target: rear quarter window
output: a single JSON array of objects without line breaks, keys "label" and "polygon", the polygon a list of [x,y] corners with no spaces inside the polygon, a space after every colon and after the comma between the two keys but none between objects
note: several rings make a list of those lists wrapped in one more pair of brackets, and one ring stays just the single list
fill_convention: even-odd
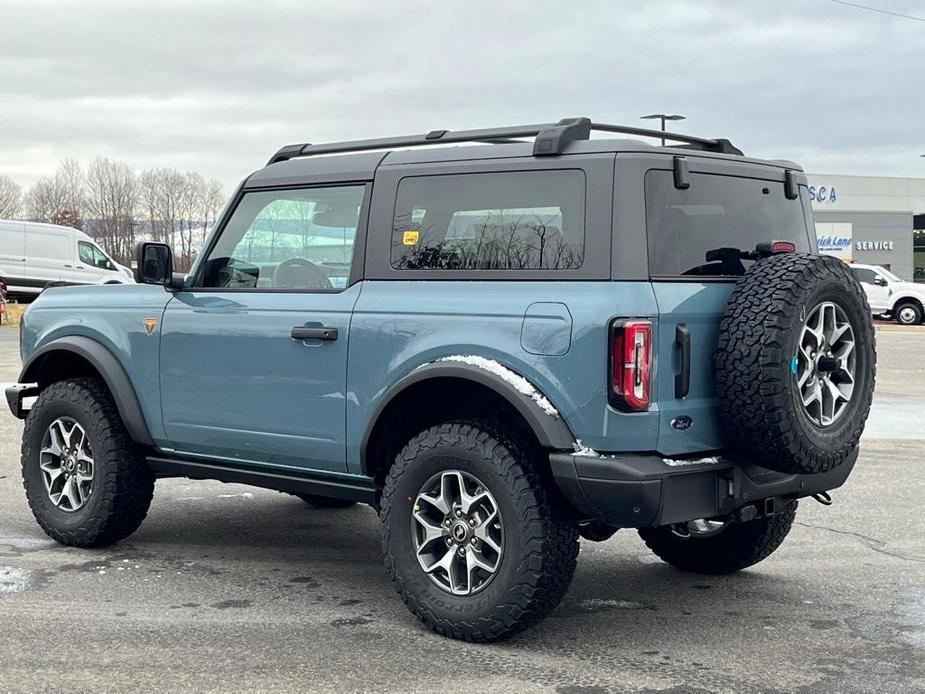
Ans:
[{"label": "rear quarter window", "polygon": [[[758,243],[775,240],[793,241],[798,252],[809,252],[811,248],[807,221],[802,200],[787,200],[782,182],[706,174],[691,174],[689,189],[676,189],[672,171],[653,170],[646,173],[645,186],[650,275],[655,276],[710,276],[717,277],[741,275],[753,261],[738,259],[735,251],[753,251]],[[805,187],[801,186],[801,196],[807,195]]]},{"label": "rear quarter window", "polygon": [[399,183],[392,233],[390,260],[392,267],[399,270],[444,270],[448,271],[483,270],[573,270],[581,267],[584,259],[585,215],[585,175],[580,170],[557,170],[408,177]]}]

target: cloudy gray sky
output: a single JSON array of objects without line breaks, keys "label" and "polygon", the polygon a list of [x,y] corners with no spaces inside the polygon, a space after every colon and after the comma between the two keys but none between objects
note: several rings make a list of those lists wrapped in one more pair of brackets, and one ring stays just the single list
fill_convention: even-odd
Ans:
[{"label": "cloudy gray sky", "polygon": [[[99,154],[124,160],[135,167],[170,166],[221,179],[229,189],[283,144],[552,120],[584,114],[602,121],[634,123],[640,114],[667,110],[687,115],[686,132],[727,137],[750,155],[795,159],[812,172],[925,176],[925,23],[824,0],[576,1],[489,2],[435,0],[254,2],[177,2],[4,0],[0,8],[0,170],[26,187],[68,155],[85,162]],[[858,0],[862,4],[925,19],[923,0]]]}]

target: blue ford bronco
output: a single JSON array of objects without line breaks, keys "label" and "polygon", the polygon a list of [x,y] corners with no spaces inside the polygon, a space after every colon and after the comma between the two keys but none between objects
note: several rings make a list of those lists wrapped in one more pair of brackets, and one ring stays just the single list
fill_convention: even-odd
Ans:
[{"label": "blue ford bronco", "polygon": [[21,328],[22,375],[5,394],[15,416],[25,419],[21,469],[29,503],[44,532],[68,546],[100,546],[129,536],[144,519],[159,478],[182,477],[244,483],[291,493],[320,508],[367,503],[379,510],[386,568],[406,605],[425,625],[446,636],[474,641],[501,639],[537,622],[560,602],[575,570],[579,540],[604,541],[620,528],[635,528],[656,556],[682,570],[711,574],[731,573],[767,558],[788,535],[800,498],[831,502],[827,492],[843,484],[855,463],[874,385],[875,353],[870,310],[858,281],[838,259],[818,255],[805,175],[793,162],[748,159],[727,140],[664,134],[675,146],[590,137],[592,131],[650,137],[664,133],[575,119],[553,123],[315,145],[287,145],[240,185],[187,276],[174,274],[168,245],[139,244],[135,285],[49,288],[27,310]]}]

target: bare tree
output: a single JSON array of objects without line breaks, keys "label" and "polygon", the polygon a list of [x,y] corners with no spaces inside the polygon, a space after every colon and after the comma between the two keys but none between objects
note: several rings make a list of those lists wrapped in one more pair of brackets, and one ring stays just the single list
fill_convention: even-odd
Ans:
[{"label": "bare tree", "polygon": [[63,210],[68,213],[60,216],[65,218],[79,221],[85,210],[86,202],[86,186],[85,177],[79,163],[75,159],[69,158],[62,161],[55,174],[54,182],[63,204]]},{"label": "bare tree", "polygon": [[180,256],[179,271],[187,271],[192,264],[194,246],[198,246],[196,237],[201,224],[200,216],[204,206],[204,199],[206,192],[206,184],[202,176],[193,172],[187,172],[184,177],[184,182],[180,202],[181,217],[180,224]]},{"label": "bare tree", "polygon": [[176,236],[180,226],[182,204],[186,182],[185,177],[174,169],[153,169],[144,171],[139,178],[140,192],[140,202],[151,226],[152,237],[176,247]]},{"label": "bare tree", "polygon": [[226,202],[226,198],[223,191],[223,186],[221,182],[215,179],[209,179],[205,184],[205,189],[202,201],[203,205],[201,215],[203,238],[215,223]]},{"label": "bare tree", "polygon": [[6,176],[0,175],[0,219],[7,219],[14,218],[20,213],[22,206],[22,190],[18,184],[10,178]]},{"label": "bare tree", "polygon": [[133,171],[126,163],[110,161],[106,158],[98,157],[91,164],[87,172],[87,216],[93,219],[95,235],[104,247],[120,262],[129,264],[134,242],[135,211],[138,206],[138,185]]},{"label": "bare tree", "polygon": [[27,194],[25,204],[28,219],[32,221],[53,223],[54,219],[66,208],[64,192],[55,178],[41,177],[32,187]]}]

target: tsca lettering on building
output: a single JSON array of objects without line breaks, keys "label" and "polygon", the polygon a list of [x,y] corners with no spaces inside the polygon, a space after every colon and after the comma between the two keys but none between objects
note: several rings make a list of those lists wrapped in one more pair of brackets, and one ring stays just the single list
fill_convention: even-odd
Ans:
[{"label": "tsca lettering on building", "polygon": [[822,203],[833,203],[837,201],[837,197],[836,190],[834,186],[829,187],[825,186],[811,186],[809,188],[809,196],[811,201]]}]

